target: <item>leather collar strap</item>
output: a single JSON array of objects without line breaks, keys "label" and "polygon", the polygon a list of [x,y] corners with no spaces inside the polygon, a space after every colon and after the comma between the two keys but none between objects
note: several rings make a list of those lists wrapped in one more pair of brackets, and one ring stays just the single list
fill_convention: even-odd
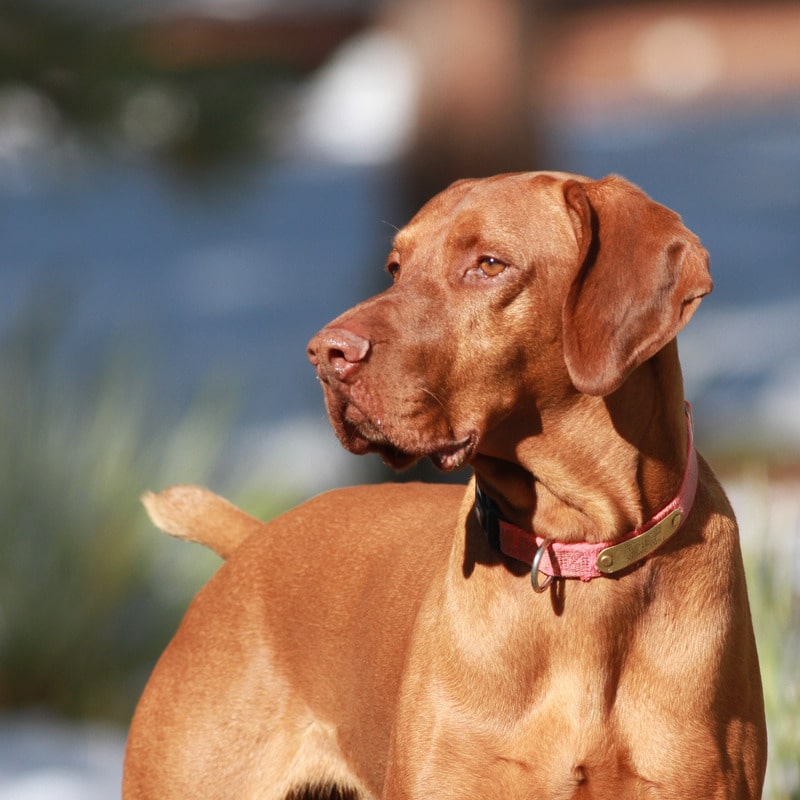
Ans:
[{"label": "leather collar strap", "polygon": [[618,540],[602,543],[565,543],[550,541],[515,526],[503,518],[495,502],[484,493],[476,483],[475,511],[491,545],[506,555],[530,565],[538,555],[538,570],[551,577],[576,578],[587,581],[597,577],[612,575],[649,557],[677,531],[691,510],[695,497],[698,479],[697,456],[693,441],[691,406],[686,402],[687,432],[687,451],[686,466],[680,488],[674,499],[644,524]]}]

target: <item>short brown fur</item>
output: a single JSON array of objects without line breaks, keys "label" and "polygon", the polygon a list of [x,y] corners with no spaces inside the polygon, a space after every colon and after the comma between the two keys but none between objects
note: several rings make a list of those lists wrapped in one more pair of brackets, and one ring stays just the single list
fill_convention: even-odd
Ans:
[{"label": "short brown fur", "polygon": [[676,335],[711,288],[705,250],[677,216],[619,177],[596,181],[560,173],[530,173],[459,182],[435,198],[399,233],[388,263],[394,286],[345,313],[315,336],[308,349],[323,386],[332,424],[343,444],[355,453],[375,451],[396,468],[427,456],[445,470],[469,463],[476,476],[467,488],[414,484],[363,487],[331,491],[264,525],[203,489],[184,487],[147,498],[149,512],[170,533],[205,542],[229,559],[196,598],[150,679],[131,726],[124,778],[125,799],[262,798],[337,796],[393,800],[465,798],[528,800],[759,798],[765,769],[766,737],[759,672],[734,514],[721,488],[702,458],[696,502],[680,532],[652,557],[618,578],[556,581],[544,595],[533,594],[527,568],[490,547],[472,512],[476,478],[512,523],[563,542],[616,540],[654,514],[675,495],[685,466],[686,429]]}]

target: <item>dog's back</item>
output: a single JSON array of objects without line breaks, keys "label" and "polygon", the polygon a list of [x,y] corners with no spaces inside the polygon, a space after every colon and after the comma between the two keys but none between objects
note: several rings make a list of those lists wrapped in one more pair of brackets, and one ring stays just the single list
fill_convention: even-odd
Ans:
[{"label": "dog's back", "polygon": [[[424,589],[436,571],[444,571],[464,491],[462,486],[388,484],[336,490],[319,496],[264,525],[210,492],[189,486],[147,498],[147,506],[156,521],[174,535],[201,542],[230,557],[193,601],[176,635],[160,659],[141,700],[131,728],[126,757],[125,798],[187,798],[204,786],[209,797],[281,797],[311,783],[355,788],[382,778],[392,720],[381,715],[393,702],[375,702],[375,689],[387,699],[399,686],[407,642]],[[353,775],[341,757],[367,753],[362,769],[373,774]],[[372,685],[371,695],[342,693],[345,686]]]}]

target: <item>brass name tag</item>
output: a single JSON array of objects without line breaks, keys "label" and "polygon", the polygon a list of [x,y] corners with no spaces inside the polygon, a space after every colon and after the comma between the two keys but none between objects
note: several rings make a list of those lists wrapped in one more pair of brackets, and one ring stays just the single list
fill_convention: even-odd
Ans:
[{"label": "brass name tag", "polygon": [[607,547],[598,554],[596,565],[598,570],[605,574],[612,574],[626,568],[650,554],[660,546],[676,532],[680,526],[682,519],[682,509],[676,509],[659,522],[645,532],[618,544]]}]

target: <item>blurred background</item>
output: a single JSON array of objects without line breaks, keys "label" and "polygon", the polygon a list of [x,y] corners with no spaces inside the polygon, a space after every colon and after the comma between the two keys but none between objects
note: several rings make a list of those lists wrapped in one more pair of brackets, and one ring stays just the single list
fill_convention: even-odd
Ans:
[{"label": "blurred background", "polygon": [[688,396],[694,403],[699,446],[722,476],[740,518],[769,716],[771,757],[766,798],[800,799],[800,83],[800,3],[790,2],[677,3],[519,0],[2,0],[0,27],[0,800],[117,798],[126,725],[147,676],[193,594],[219,565],[214,555],[154,532],[138,503],[141,492],[175,483],[203,482],[265,519],[332,485],[396,478],[374,461],[346,455],[330,431],[304,344],[328,319],[388,284],[381,268],[395,227],[452,179],[509,170],[562,169],[590,176],[620,173],[681,214],[709,249],[716,288],[680,339]]}]

